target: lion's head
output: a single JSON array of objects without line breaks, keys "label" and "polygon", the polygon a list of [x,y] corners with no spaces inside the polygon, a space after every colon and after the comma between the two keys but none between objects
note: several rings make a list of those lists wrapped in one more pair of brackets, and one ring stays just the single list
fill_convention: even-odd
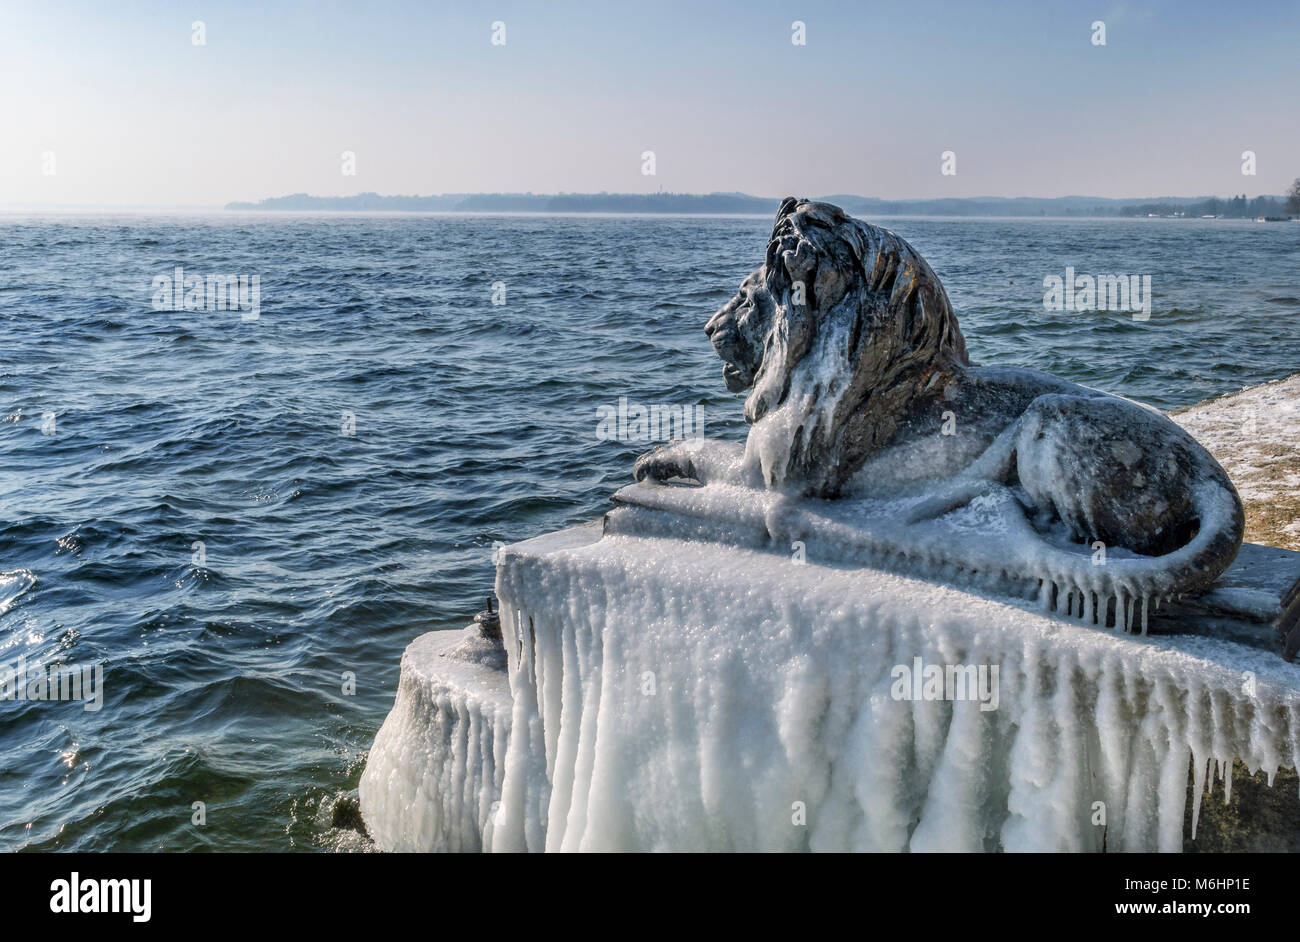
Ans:
[{"label": "lion's head", "polygon": [[745,404],[745,417],[752,425],[747,448],[751,459],[759,462],[767,486],[798,485],[804,494],[832,497],[873,451],[887,443],[913,398],[968,362],[965,343],[941,282],[923,258],[905,241],[888,230],[851,218],[832,204],[786,198],[780,206],[763,265],[744,280],[738,293],[711,318],[705,329],[724,364],[724,380],[731,391],[751,390]]}]

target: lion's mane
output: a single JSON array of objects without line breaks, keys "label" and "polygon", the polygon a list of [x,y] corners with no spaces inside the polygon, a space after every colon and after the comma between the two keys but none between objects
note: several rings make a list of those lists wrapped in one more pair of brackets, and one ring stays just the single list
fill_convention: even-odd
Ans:
[{"label": "lion's mane", "polygon": [[745,404],[746,419],[753,425],[747,446],[751,459],[759,462],[767,486],[798,485],[805,495],[832,498],[872,452],[889,442],[906,410],[917,396],[941,389],[948,374],[969,363],[964,340],[944,288],[930,266],[907,242],[889,230],[850,218],[834,205],[787,198],[781,205],[767,248],[760,280],[775,306],[771,326],[764,340],[762,361]]}]

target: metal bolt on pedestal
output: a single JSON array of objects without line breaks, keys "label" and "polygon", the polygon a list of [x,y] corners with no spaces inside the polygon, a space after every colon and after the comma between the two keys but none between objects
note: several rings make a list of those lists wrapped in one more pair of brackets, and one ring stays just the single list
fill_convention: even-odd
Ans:
[{"label": "metal bolt on pedestal", "polygon": [[476,614],[473,621],[479,625],[480,633],[486,638],[501,639],[500,614],[494,610],[492,597],[487,597],[487,609]]}]

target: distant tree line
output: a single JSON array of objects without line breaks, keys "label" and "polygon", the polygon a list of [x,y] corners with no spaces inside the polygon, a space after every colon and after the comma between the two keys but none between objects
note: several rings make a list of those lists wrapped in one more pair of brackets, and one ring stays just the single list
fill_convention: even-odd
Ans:
[{"label": "distant tree line", "polygon": [[1278,216],[1288,214],[1300,214],[1300,179],[1297,179],[1284,199],[1262,195],[1249,200],[1245,194],[1224,199],[1212,198],[1196,202],[1182,203],[1147,203],[1124,206],[1119,213],[1124,216],[1168,215],[1179,213],[1189,217],[1197,217],[1209,215],[1231,218],[1255,218],[1261,216]]}]

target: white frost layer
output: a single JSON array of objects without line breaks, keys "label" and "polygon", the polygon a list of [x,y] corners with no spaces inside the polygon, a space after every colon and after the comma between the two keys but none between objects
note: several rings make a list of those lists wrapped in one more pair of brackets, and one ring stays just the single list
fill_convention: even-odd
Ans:
[{"label": "white frost layer", "polygon": [[[1253,506],[1296,509],[1300,492],[1300,464],[1297,460],[1297,430],[1300,426],[1300,373],[1285,379],[1252,387],[1172,413],[1171,417],[1201,442],[1227,470],[1249,512]],[[1278,524],[1278,533],[1269,535],[1268,542],[1300,549],[1300,515],[1293,514],[1295,520]]]},{"label": "white frost layer", "polygon": [[[1189,767],[1201,784],[1206,773],[1239,757],[1251,770],[1296,766],[1300,753],[1300,668],[1270,654],[1207,638],[1168,636],[1141,638],[1069,624],[1012,605],[876,571],[837,569],[707,543],[615,536],[582,530],[541,538],[503,550],[497,581],[514,698],[513,730],[502,785],[502,813],[487,845],[496,850],[957,850],[1068,851],[1181,849]],[[984,711],[978,701],[896,700],[894,669],[920,658],[925,665],[988,665],[998,667],[998,708]]]},{"label": "white frost layer", "polygon": [[459,645],[477,639],[478,629],[472,626],[464,631],[438,631],[419,636],[404,652],[396,701],[372,747],[358,787],[362,813],[371,837],[380,848],[391,851],[478,851],[490,842],[501,790],[512,705],[505,673],[480,663],[443,657]]}]

